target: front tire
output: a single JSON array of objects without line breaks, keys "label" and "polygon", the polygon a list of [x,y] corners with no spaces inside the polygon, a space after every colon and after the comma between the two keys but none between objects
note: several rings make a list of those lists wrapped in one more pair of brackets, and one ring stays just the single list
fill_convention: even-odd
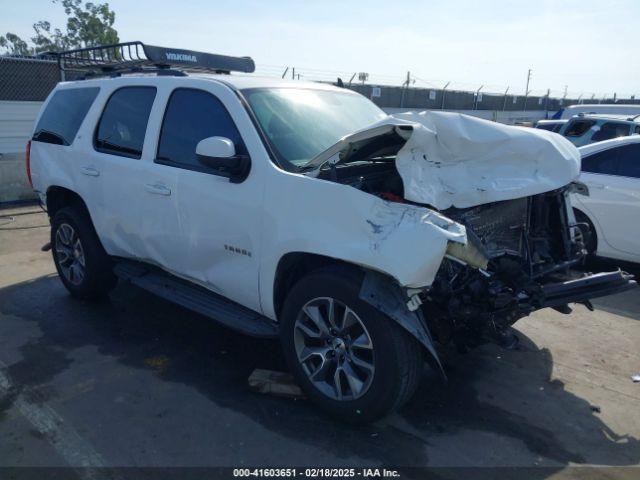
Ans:
[{"label": "front tire", "polygon": [[343,420],[356,423],[373,421],[398,409],[412,396],[419,382],[423,364],[421,347],[413,337],[391,319],[359,298],[360,278],[356,273],[346,269],[329,268],[316,271],[301,279],[291,290],[285,302],[281,318],[281,339],[287,361],[298,383],[312,401],[325,411]]},{"label": "front tire", "polygon": [[113,273],[111,260],[104,250],[94,229],[88,214],[82,210],[74,207],[65,207],[56,212],[52,220],[51,241],[53,259],[60,278],[67,290],[75,297],[83,299],[97,299],[105,296],[116,286],[117,278]]}]

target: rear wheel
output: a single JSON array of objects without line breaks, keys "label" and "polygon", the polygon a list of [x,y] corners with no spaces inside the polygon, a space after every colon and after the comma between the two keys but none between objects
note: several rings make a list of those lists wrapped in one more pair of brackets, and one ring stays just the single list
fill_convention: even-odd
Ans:
[{"label": "rear wheel", "polygon": [[365,422],[377,419],[401,407],[411,396],[418,385],[423,364],[421,349],[417,341],[392,320],[359,298],[359,283],[356,276],[337,269],[324,269],[310,274],[295,285],[286,299],[282,314],[281,338],[286,357],[295,378],[312,401],[331,414],[351,422]]},{"label": "rear wheel", "polygon": [[73,296],[86,299],[95,299],[106,295],[113,289],[118,281],[112,271],[112,262],[104,250],[96,234],[90,219],[86,213],[79,208],[71,207],[65,207],[55,213],[52,221],[51,240],[53,259],[60,278],[67,289]]}]

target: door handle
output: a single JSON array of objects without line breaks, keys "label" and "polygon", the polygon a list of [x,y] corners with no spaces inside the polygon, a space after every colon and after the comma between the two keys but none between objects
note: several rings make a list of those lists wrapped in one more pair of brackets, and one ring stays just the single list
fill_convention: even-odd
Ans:
[{"label": "door handle", "polygon": [[588,182],[587,185],[588,187],[598,189],[604,189],[606,185],[599,183]]},{"label": "door handle", "polygon": [[171,195],[171,189],[161,184],[147,184],[145,185],[145,189],[148,193],[167,196]]},{"label": "door handle", "polygon": [[90,176],[96,177],[100,175],[100,172],[96,169],[92,167],[84,166],[82,167],[81,168],[81,173],[85,175]]}]

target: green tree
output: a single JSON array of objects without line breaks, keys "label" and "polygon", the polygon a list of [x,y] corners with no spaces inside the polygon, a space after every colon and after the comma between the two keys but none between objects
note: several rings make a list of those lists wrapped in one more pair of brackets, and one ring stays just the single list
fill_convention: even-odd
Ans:
[{"label": "green tree", "polygon": [[81,0],[54,0],[52,2],[61,4],[67,15],[66,31],[51,27],[50,22],[43,20],[36,22],[33,26],[35,34],[31,39],[31,45],[15,34],[9,33],[0,37],[0,48],[4,48],[6,54],[28,55],[51,51],[56,51],[110,44],[120,42],[117,32],[113,27],[115,19],[115,12],[109,9],[109,3],[98,3],[88,2],[83,4]]}]

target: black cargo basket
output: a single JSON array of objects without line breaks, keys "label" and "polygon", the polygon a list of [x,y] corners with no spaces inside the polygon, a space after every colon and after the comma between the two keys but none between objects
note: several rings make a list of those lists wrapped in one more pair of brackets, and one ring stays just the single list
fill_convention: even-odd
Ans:
[{"label": "black cargo basket", "polygon": [[237,57],[207,53],[181,49],[168,48],[148,45],[138,41],[64,51],[57,53],[58,64],[61,71],[85,72],[86,76],[99,75],[117,75],[122,73],[135,72],[178,73],[186,71],[196,71],[217,73],[243,72],[248,73],[254,72],[256,66],[250,57]]}]

